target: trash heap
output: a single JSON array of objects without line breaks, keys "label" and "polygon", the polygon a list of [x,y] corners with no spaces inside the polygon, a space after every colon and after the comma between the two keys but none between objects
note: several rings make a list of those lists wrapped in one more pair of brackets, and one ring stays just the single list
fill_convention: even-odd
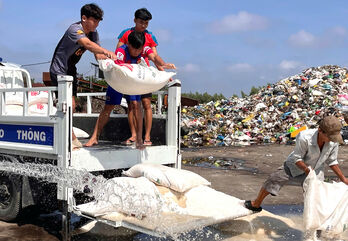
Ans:
[{"label": "trash heap", "polygon": [[262,88],[257,94],[243,98],[232,97],[228,100],[223,100],[197,105],[193,107],[182,107],[182,145],[187,147],[196,146],[226,146],[238,144],[265,143],[288,143],[294,140],[289,134],[300,129],[315,127],[318,121],[324,114],[334,114],[342,120],[342,124],[345,124],[342,113],[348,112],[348,69],[337,66],[328,65],[326,66],[314,67],[306,69],[302,73],[283,79],[276,83]]}]

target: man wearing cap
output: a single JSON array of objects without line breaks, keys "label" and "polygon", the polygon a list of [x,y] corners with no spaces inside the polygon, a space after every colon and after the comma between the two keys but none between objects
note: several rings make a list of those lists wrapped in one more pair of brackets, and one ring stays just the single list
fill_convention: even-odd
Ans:
[{"label": "man wearing cap", "polygon": [[343,143],[343,140],[340,131],[342,127],[341,123],[335,116],[325,116],[319,123],[319,128],[305,130],[299,133],[296,138],[296,144],[294,150],[287,158],[282,166],[278,168],[276,172],[272,173],[262,186],[258,195],[254,201],[245,201],[245,207],[255,212],[259,212],[262,210],[261,205],[264,199],[270,194],[276,196],[282,187],[290,182],[295,182],[302,185],[306,177],[310,171],[309,166],[318,174],[320,171],[324,171],[324,166],[325,162],[329,166],[342,182],[348,185],[348,179],[343,174],[338,165],[337,156],[339,143]]}]

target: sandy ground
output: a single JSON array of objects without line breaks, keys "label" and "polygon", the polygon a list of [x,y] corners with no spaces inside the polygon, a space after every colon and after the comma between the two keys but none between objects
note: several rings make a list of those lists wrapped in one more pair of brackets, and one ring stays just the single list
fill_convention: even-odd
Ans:
[{"label": "sandy ground", "polygon": [[[182,150],[183,161],[192,158],[206,157],[217,158],[233,158],[245,161],[243,165],[246,169],[251,168],[257,168],[257,172],[248,170],[237,170],[233,169],[225,170],[213,168],[199,167],[185,165],[181,168],[195,172],[204,177],[211,182],[213,188],[217,190],[244,200],[254,198],[257,194],[260,187],[269,174],[282,164],[286,157],[292,150],[294,146],[286,145],[262,145],[258,146],[224,147],[218,147],[187,149]],[[194,233],[182,239],[185,240],[302,240],[302,219],[301,215],[283,214],[276,216],[266,211],[264,211],[259,214],[254,215],[218,225],[217,226],[205,228],[203,234]],[[30,217],[28,223],[12,223],[0,222],[0,241],[5,240],[43,241],[58,240],[57,235],[56,225],[45,225],[46,220],[31,220]],[[97,224],[90,232],[74,236],[72,240],[163,240],[146,235],[138,234],[132,231],[125,229],[115,229],[102,224]],[[280,195],[276,197],[266,197],[264,204],[269,206],[274,205],[276,206],[281,204],[302,206],[303,202],[302,188],[295,186],[286,186],[281,191]],[[348,175],[348,162],[343,161],[348,159],[348,146],[341,146],[338,159],[344,174]],[[332,176],[335,174],[327,170],[327,175]]]},{"label": "sandy ground", "polygon": [[[258,168],[258,173],[253,173],[249,171],[237,170],[222,170],[207,168],[192,167],[183,165],[183,168],[197,173],[204,177],[212,183],[212,187],[217,190],[239,198],[246,200],[255,198],[261,186],[270,173],[274,172],[279,166],[281,166],[286,158],[292,151],[294,146],[290,145],[261,145],[257,146],[227,147],[220,147],[189,149],[182,150],[183,159],[198,157],[207,157],[211,156],[215,158],[235,158],[245,160],[244,167]],[[297,186],[286,186],[281,191],[280,195],[276,197],[266,197],[264,204],[303,204],[302,188]],[[342,146],[339,150],[338,159],[342,170],[345,175],[348,175],[348,146]],[[329,168],[324,175],[329,176],[336,176]]]}]

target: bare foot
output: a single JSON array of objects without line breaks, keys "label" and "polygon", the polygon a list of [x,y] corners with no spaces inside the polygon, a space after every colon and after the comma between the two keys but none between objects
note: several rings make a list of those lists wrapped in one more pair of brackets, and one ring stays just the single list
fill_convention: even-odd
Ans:
[{"label": "bare foot", "polygon": [[94,145],[97,145],[98,144],[98,140],[93,138],[92,138],[85,144],[83,145],[86,147],[90,147]]}]

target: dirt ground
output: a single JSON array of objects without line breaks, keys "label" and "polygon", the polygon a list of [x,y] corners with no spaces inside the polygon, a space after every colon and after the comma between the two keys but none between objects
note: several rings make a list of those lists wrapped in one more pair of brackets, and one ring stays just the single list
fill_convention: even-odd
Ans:
[{"label": "dirt ground", "polygon": [[[253,173],[249,171],[237,170],[222,170],[200,167],[194,167],[185,165],[181,168],[195,172],[204,177],[211,182],[213,188],[217,190],[236,197],[240,199],[246,200],[255,198],[261,186],[268,176],[270,174],[275,171],[277,167],[281,166],[286,158],[292,152],[294,145],[281,145],[273,144],[271,145],[259,145],[235,147],[215,147],[188,149],[183,149],[182,154],[183,160],[195,157],[207,157],[211,156],[214,158],[235,158],[245,160],[244,167],[258,168],[258,173]],[[302,188],[298,186],[285,186],[280,192],[279,196],[275,197],[270,196],[265,199],[264,204],[303,204]],[[343,173],[348,177],[348,146],[340,146],[338,158]],[[335,175],[330,168],[327,168],[325,175],[334,177]]]},{"label": "dirt ground", "polygon": [[[243,200],[255,198],[258,192],[260,187],[269,174],[276,170],[276,168],[282,165],[285,159],[291,152],[294,146],[290,145],[276,145],[261,145],[233,147],[210,147],[187,149],[182,149],[182,153],[183,163],[190,158],[198,158],[225,159],[232,158],[244,161],[243,166],[246,170],[237,170],[233,169],[225,170],[214,168],[199,167],[183,164],[182,169],[189,170],[199,174],[211,182],[212,188]],[[58,230],[51,230],[43,225],[37,225],[38,221],[20,225],[13,223],[0,222],[0,241],[5,240],[26,240],[24,241],[59,240],[52,234]],[[281,191],[280,195],[276,197],[266,197],[264,204],[270,204],[274,205],[283,204],[303,204],[302,188],[298,186],[286,186]],[[344,174],[348,177],[348,162],[344,161],[348,159],[348,146],[340,146],[338,159]],[[100,236],[88,235],[91,240],[114,240]],[[85,236],[77,236],[72,240],[87,240]],[[132,240],[127,234],[124,239],[120,238],[115,240]],[[334,176],[334,173],[327,170],[325,175]],[[251,171],[247,168],[256,168],[258,171]],[[233,238],[227,240],[238,240]]]}]

